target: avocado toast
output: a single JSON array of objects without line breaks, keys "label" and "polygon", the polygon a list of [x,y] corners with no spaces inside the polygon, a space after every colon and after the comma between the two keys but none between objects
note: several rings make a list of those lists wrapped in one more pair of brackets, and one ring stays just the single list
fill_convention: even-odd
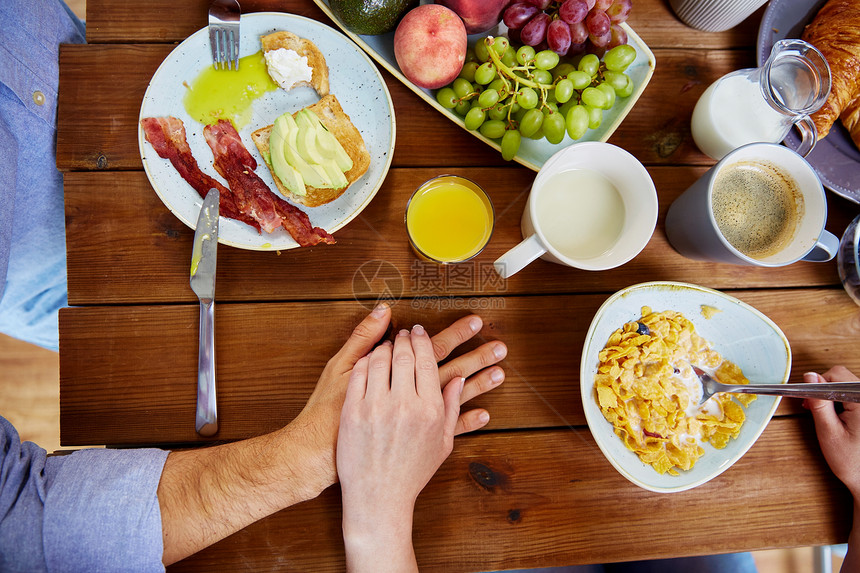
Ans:
[{"label": "avocado toast", "polygon": [[[314,207],[328,203],[341,196],[349,186],[361,177],[370,167],[370,155],[360,134],[333,94],[328,94],[315,103],[294,113],[279,117],[275,124],[259,129],[252,133],[252,139],[266,162],[281,193],[295,202],[310,207]],[[325,134],[314,133],[311,129],[322,130],[333,135],[346,157],[335,150],[330,150]],[[305,115],[308,110],[320,121],[321,126],[312,127],[313,118]],[[344,178],[338,180],[337,175],[331,173],[338,167]],[[281,161],[285,155],[287,162],[286,168]],[[317,157],[321,161],[311,161],[309,157]],[[283,134],[282,124],[289,124]],[[273,131],[278,139],[272,139]],[[300,134],[303,140],[299,144]]]}]

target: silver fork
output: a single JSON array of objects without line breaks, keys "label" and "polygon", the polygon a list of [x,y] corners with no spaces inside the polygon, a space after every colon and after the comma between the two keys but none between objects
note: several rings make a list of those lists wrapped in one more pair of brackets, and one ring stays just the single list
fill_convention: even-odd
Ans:
[{"label": "silver fork", "polygon": [[704,404],[713,394],[723,392],[752,394],[775,395],[787,397],[812,398],[841,402],[860,402],[860,382],[844,382],[781,384],[752,384],[734,385],[722,384],[697,367],[693,366],[694,371],[701,382],[703,391],[703,396],[698,405]]},{"label": "silver fork", "polygon": [[238,70],[240,39],[240,24],[241,10],[238,0],[213,0],[209,10],[209,31],[214,67],[218,69],[229,69]]}]

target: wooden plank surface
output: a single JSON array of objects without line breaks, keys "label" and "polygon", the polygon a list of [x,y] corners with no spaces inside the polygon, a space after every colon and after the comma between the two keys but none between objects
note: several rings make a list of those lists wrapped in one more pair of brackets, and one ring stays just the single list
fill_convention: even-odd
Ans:
[{"label": "wooden plank surface", "polygon": [[[689,124],[693,106],[708,84],[729,71],[754,65],[754,44],[762,9],[734,30],[710,35],[685,27],[674,17],[666,0],[636,0],[630,23],[656,53],[657,69],[645,93],[610,141],[628,150],[648,167],[658,189],[661,211],[655,236],[640,256],[618,269],[594,274],[538,261],[505,283],[482,281],[480,271],[519,240],[519,219],[534,172],[510,163],[446,119],[384,71],[399,123],[393,167],[372,205],[338,234],[338,246],[259,254],[222,246],[219,255],[216,335],[222,440],[234,440],[266,432],[288,423],[301,409],[326,361],[386,286],[396,294],[395,326],[422,323],[433,333],[473,308],[486,320],[482,340],[501,339],[509,345],[505,385],[474,402],[491,410],[489,430],[458,439],[455,450],[419,498],[414,545],[423,571],[481,571],[835,543],[846,540],[851,518],[850,497],[821,459],[809,416],[795,400],[785,400],[755,446],[736,465],[710,483],[679,495],[645,493],[622,478],[599,453],[585,424],[579,392],[579,355],[591,317],[610,292],[646,280],[680,280],[726,290],[765,313],[785,331],[793,351],[792,381],[839,363],[860,372],[860,312],[840,287],[834,263],[800,263],[776,270],[692,262],[675,253],[666,241],[663,223],[668,205],[713,163],[692,142]],[[60,314],[61,440],[62,445],[204,444],[193,428],[197,350],[197,305],[187,279],[192,233],[162,205],[143,174],[136,134],[140,103],[151,75],[176,44],[205,25],[208,0],[151,0],[144,5],[108,0],[88,0],[87,45],[61,48],[57,158],[65,179],[70,305]],[[339,490],[334,486],[317,499],[272,515],[170,569],[178,571],[343,571]],[[419,264],[408,248],[402,222],[406,198],[419,183],[442,172],[460,173],[486,186],[499,215],[493,241],[466,273]],[[242,0],[244,11],[282,10],[330,23],[310,0]],[[828,229],[839,235],[860,207],[830,195]]]},{"label": "wooden plank surface", "polygon": [[[409,248],[402,217],[409,195],[419,184],[442,171],[438,168],[392,170],[368,209],[335,235],[339,244],[278,252],[248,252],[221,245],[219,252],[217,295],[219,301],[242,301],[370,298],[390,288],[402,296],[490,296],[531,293],[609,292],[646,280],[677,280],[722,289],[840,285],[834,261],[827,263],[797,263],[777,270],[692,261],[674,252],[666,239],[663,222],[670,203],[705,170],[701,167],[651,167],[660,200],[660,214],[657,228],[648,246],[632,261],[616,269],[599,272],[582,271],[539,260],[505,282],[492,271],[492,261],[521,240],[520,219],[534,174],[523,167],[444,170],[471,178],[486,188],[494,201],[497,218],[495,232],[487,249],[469,264],[443,267],[419,262]],[[110,173],[68,173],[65,177],[69,297],[71,305],[184,302],[196,301],[187,281],[193,233],[163,206],[142,172],[114,172]],[[840,236],[859,207],[831,196],[828,229]]]},{"label": "wooden plank surface", "polygon": [[[701,487],[675,494],[652,494],[629,483],[603,458],[587,429],[485,433],[457,438],[454,451],[418,498],[415,514],[414,541],[420,570],[450,573],[608,562],[669,556],[734,552],[776,546],[807,546],[845,542],[850,528],[851,498],[844,486],[830,473],[819,451],[809,418],[790,417],[774,419],[750,451],[726,472]],[[250,526],[167,570],[171,571],[210,571],[214,570],[335,572],[344,570],[339,489],[335,485],[316,499],[285,510]]]},{"label": "wooden plank surface", "polygon": [[[57,149],[58,166],[62,170],[142,169],[137,132],[140,105],[149,80],[173,46],[162,44],[67,45],[62,47],[60,57],[59,115]],[[690,134],[690,119],[696,101],[710,83],[732,70],[754,65],[753,50],[705,50],[655,49],[657,64],[655,73],[639,101],[609,141],[626,149],[646,164],[713,164],[712,160],[697,150]],[[393,166],[467,166],[506,165],[499,154],[444,117],[383,69],[397,116],[397,135]],[[117,81],[115,69],[123,69],[122,81]]]},{"label": "wooden plank surface", "polygon": [[[192,305],[69,308],[60,312],[61,443],[65,446],[205,442],[194,431],[193,417],[196,394],[198,306]],[[216,349],[220,427],[219,440],[234,440],[267,432],[286,424],[301,410],[328,358],[338,350],[351,330],[368,311],[356,301],[216,305]],[[509,346],[504,385],[475,401],[492,412],[491,429],[584,426],[579,386],[580,354],[588,328],[605,295],[536,296],[454,299],[460,308],[445,308],[403,299],[394,306],[393,320],[397,329],[421,323],[434,333],[473,308],[486,321],[480,340],[500,339]],[[822,371],[838,363],[860,372],[856,342],[860,336],[860,312],[840,288],[743,291],[734,294],[769,316],[785,332],[793,351],[792,381],[798,382],[806,370]],[[799,412],[795,403],[782,413]]]}]

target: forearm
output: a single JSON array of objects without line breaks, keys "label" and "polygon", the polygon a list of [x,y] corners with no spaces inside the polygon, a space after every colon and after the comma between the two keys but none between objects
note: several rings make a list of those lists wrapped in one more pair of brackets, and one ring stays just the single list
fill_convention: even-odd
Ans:
[{"label": "forearm", "polygon": [[851,573],[860,571],[860,501],[855,497],[853,512],[853,523],[851,532],[849,537],[847,553],[841,568],[841,573]]},{"label": "forearm", "polygon": [[167,458],[157,492],[162,519],[162,531],[164,544],[163,561],[166,565],[182,559],[260,519],[284,508],[317,496],[331,481],[320,476],[322,453],[309,449],[301,435],[306,429],[293,423],[279,431],[247,440],[205,449],[173,452]]},{"label": "forearm", "polygon": [[370,519],[370,513],[366,518],[353,514],[348,508],[353,505],[344,503],[343,531],[348,573],[405,573],[418,571],[417,564],[412,543],[412,508],[400,512],[389,519],[377,520]]}]

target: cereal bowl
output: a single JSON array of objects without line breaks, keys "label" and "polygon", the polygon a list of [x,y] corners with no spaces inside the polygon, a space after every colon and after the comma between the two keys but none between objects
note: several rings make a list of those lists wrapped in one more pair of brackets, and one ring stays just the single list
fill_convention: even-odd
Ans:
[{"label": "cereal bowl", "polygon": [[756,383],[787,383],[791,368],[791,350],[787,339],[777,325],[756,309],[726,294],[695,285],[675,282],[651,282],[631,286],[612,295],[598,310],[588,330],[582,356],[580,373],[582,402],[589,428],[598,446],[607,459],[626,479],[647,490],[665,493],[679,492],[702,485],[728,469],[753,445],[770,420],[780,401],[778,397],[760,396],[744,409],[746,417],[737,438],[730,440],[724,449],[716,449],[708,443],[702,443],[704,453],[690,470],[680,471],[680,475],[660,474],[625,446],[603,414],[596,400],[594,382],[599,362],[598,355],[614,331],[641,316],[641,308],[646,305],[656,312],[668,310],[678,311],[694,325],[697,334],[709,342],[722,357],[738,365],[749,380]]}]

